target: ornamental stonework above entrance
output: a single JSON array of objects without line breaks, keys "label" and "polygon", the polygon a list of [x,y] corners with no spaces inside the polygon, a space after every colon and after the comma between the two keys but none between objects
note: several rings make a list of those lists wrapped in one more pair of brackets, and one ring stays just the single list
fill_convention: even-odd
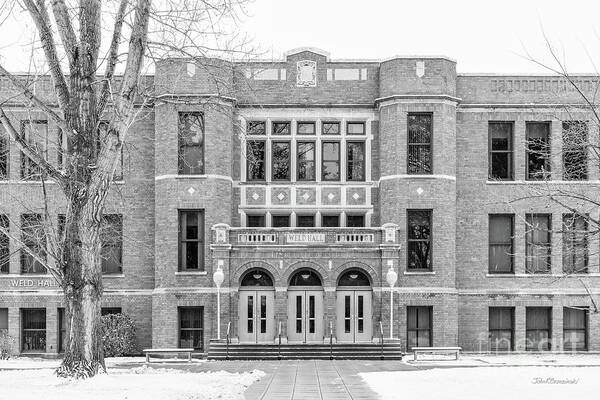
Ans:
[{"label": "ornamental stonework above entrance", "polygon": [[296,86],[301,87],[316,87],[317,83],[317,64],[315,61],[307,60],[297,61]]}]

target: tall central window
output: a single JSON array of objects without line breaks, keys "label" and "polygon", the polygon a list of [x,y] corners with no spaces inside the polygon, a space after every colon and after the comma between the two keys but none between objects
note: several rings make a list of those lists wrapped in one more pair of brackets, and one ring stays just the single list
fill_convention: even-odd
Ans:
[{"label": "tall central window", "polygon": [[365,142],[347,142],[347,181],[365,181]]},{"label": "tall central window", "polygon": [[290,180],[290,142],[276,142],[276,141],[272,143],[272,180]]},{"label": "tall central window", "polygon": [[408,113],[408,135],[407,139],[408,149],[408,174],[432,174],[432,113]]},{"label": "tall central window", "polygon": [[340,181],[340,142],[322,142],[322,179],[325,181]]},{"label": "tall central window", "polygon": [[[45,159],[47,159],[48,135],[48,125],[46,120],[25,120],[21,122],[21,136]],[[39,166],[32,160],[23,153],[21,151],[21,178],[25,180],[41,180],[42,172]]]},{"label": "tall central window", "polygon": [[22,242],[24,246],[21,252],[21,273],[45,274],[46,270],[41,261],[45,262],[46,258],[46,238],[42,215],[40,214],[23,214],[21,217],[21,226]]},{"label": "tall central window", "polygon": [[513,235],[514,219],[513,215],[507,214],[489,214],[489,274],[500,273],[513,273]]},{"label": "tall central window", "polygon": [[248,141],[247,146],[246,159],[247,157],[247,179],[250,181],[265,181],[265,141]]},{"label": "tall central window", "polygon": [[204,174],[205,170],[204,149],[204,135],[205,127],[203,114],[198,112],[181,112],[179,115],[179,125],[178,123],[179,138],[178,170],[179,174],[191,175]]},{"label": "tall central window", "polygon": [[574,214],[563,214],[563,272],[568,273],[587,273],[588,261],[588,224],[586,216]]},{"label": "tall central window", "polygon": [[431,224],[432,210],[407,210],[407,254],[408,252],[407,268],[411,270],[421,270],[425,269],[430,270],[432,267],[431,242]]},{"label": "tall central window", "polygon": [[297,142],[297,152],[298,156],[297,161],[297,179],[300,181],[315,181],[315,142]]},{"label": "tall central window", "polygon": [[197,271],[204,270],[204,210],[179,210],[179,270]]},{"label": "tall central window", "polygon": [[489,178],[500,180],[513,180],[513,122],[489,122],[488,130],[489,132]]},{"label": "tall central window", "polygon": [[101,252],[102,266],[102,274],[118,274],[122,273],[122,252],[123,242],[122,244],[123,221],[122,216],[118,214],[107,214],[103,216],[103,222],[101,227],[100,236],[102,244]]},{"label": "tall central window", "polygon": [[545,273],[550,272],[551,262],[551,214],[526,214],[526,273]]},{"label": "tall central window", "polygon": [[526,166],[527,170],[526,175],[527,180],[545,180],[550,178],[550,124],[546,122],[526,122],[526,146],[527,150],[526,155]]},{"label": "tall central window", "polygon": [[565,121],[562,123],[563,137],[563,180],[586,180],[588,177],[587,155],[588,137],[588,124],[584,121]]}]

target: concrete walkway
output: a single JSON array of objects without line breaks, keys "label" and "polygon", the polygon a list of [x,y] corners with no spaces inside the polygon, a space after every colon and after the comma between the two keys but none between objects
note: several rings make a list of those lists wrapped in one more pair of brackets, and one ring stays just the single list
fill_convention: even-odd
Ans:
[{"label": "concrete walkway", "polygon": [[357,375],[361,372],[411,370],[416,368],[408,366],[402,362],[388,361],[361,361],[343,360],[337,361],[315,360],[301,360],[297,361],[261,362],[254,364],[254,368],[262,370],[268,374],[262,379],[248,388],[245,393],[246,400],[354,400],[380,399],[378,395]]}]

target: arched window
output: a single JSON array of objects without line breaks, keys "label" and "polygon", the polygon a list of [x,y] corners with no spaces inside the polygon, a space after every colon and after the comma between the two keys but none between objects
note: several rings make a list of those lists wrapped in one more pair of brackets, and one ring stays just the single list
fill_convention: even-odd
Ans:
[{"label": "arched window", "polygon": [[368,277],[365,273],[360,270],[356,269],[351,269],[344,272],[340,277],[338,281],[338,286],[370,286],[370,282]]},{"label": "arched window", "polygon": [[266,271],[259,269],[253,269],[246,272],[242,278],[240,286],[273,286],[273,280]]},{"label": "arched window", "polygon": [[307,268],[305,269],[301,269],[295,272],[290,280],[290,286],[322,286],[321,279],[317,273],[313,270]]}]

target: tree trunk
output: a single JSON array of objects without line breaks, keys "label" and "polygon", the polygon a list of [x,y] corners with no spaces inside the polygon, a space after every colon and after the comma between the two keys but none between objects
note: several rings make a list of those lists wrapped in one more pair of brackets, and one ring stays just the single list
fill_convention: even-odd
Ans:
[{"label": "tree trunk", "polygon": [[66,326],[65,351],[63,362],[56,372],[58,376],[64,377],[87,378],[96,375],[101,367],[105,370],[100,318],[102,291],[99,229],[100,225],[99,218],[100,211],[92,205],[86,205],[80,213],[74,213],[73,218],[65,223],[65,253],[64,262],[65,278],[63,287],[65,299]]}]

